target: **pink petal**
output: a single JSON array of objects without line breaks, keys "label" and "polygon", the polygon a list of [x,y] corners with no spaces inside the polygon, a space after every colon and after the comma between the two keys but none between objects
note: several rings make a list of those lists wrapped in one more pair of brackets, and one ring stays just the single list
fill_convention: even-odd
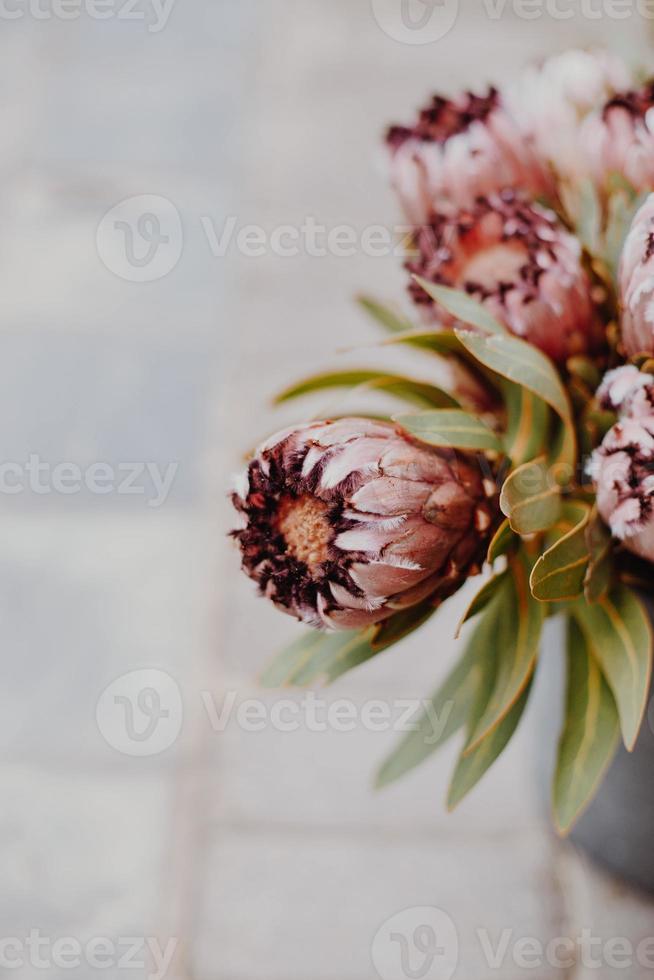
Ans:
[{"label": "pink petal", "polygon": [[365,563],[354,563],[350,569],[350,575],[355,583],[368,597],[385,597],[397,594],[415,585],[429,575],[429,570],[404,568],[380,561]]},{"label": "pink petal", "polygon": [[351,499],[351,503],[360,510],[371,513],[392,515],[420,511],[427,498],[433,489],[433,484],[384,476],[372,480],[357,490]]},{"label": "pink petal", "polygon": [[375,438],[369,439],[360,439],[347,443],[339,450],[335,450],[328,460],[322,472],[319,485],[321,490],[332,490],[345,479],[353,473],[361,472],[374,473],[378,467],[378,461],[386,442]]}]

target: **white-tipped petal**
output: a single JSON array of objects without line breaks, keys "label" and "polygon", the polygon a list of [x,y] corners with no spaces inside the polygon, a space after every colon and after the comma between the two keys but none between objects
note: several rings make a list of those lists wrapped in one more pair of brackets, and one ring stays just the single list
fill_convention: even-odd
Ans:
[{"label": "white-tipped petal", "polygon": [[[450,594],[475,566],[474,557],[483,551],[491,526],[481,534],[474,515],[481,506],[491,511],[483,473],[475,457],[415,445],[389,424],[348,418],[335,423],[312,423],[269,440],[250,465],[247,482],[232,496],[242,526],[233,532],[241,546],[244,570],[259,584],[261,592],[277,605],[308,624],[329,629],[354,629],[381,621],[397,609],[421,600],[430,586],[415,591],[423,582]],[[469,521],[463,521],[463,510],[469,513]]]}]

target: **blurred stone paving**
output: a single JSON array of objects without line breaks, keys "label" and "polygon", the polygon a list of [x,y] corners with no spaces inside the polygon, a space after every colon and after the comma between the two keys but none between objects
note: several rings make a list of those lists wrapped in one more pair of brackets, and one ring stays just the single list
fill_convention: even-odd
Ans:
[{"label": "blurred stone paving", "polygon": [[[7,668],[1,696],[5,794],[0,819],[1,937],[26,937],[32,930],[84,944],[105,936],[122,953],[130,936],[174,951],[166,976],[180,980],[399,980],[388,973],[388,921],[409,938],[423,922],[425,907],[441,909],[437,932],[454,928],[459,977],[591,977],[599,972],[578,962],[566,969],[515,962],[517,940],[578,936],[585,927],[604,941],[625,936],[634,945],[654,933],[653,905],[604,877],[551,836],[538,799],[534,774],[538,732],[527,725],[492,772],[454,816],[443,805],[456,745],[381,794],[371,790],[373,772],[397,737],[390,731],[249,731],[233,719],[222,725],[221,707],[257,698],[269,712],[280,694],[259,691],[255,677],[273,652],[296,633],[294,623],[254,599],[225,535],[232,519],[224,491],[247,446],[300,415],[356,409],[356,402],[331,395],[272,412],[267,399],[288,380],[326,364],[382,363],[373,348],[337,355],[339,348],[373,344],[376,335],[351,300],[361,290],[392,300],[402,296],[402,277],[395,257],[244,256],[232,241],[223,257],[212,254],[206,227],[219,234],[231,215],[237,227],[299,225],[309,216],[331,229],[344,222],[360,229],[393,221],[396,212],[381,172],[377,138],[388,120],[403,118],[429,91],[503,79],[533,56],[602,37],[607,25],[593,21],[490,21],[468,0],[449,36],[432,45],[400,44],[381,29],[367,0],[252,0],[178,0],[160,33],[128,20],[12,20],[2,24],[0,74],[4,84],[0,309],[5,355],[0,362],[0,413],[4,459],[121,466],[147,460],[156,475],[175,463],[174,480],[161,506],[151,484],[143,494],[2,494],[1,609]],[[138,195],[160,195],[180,213],[184,247],[169,274],[152,282],[127,281],[101,261],[95,237],[103,215],[119,202]],[[322,693],[328,703],[427,697],[455,656],[451,636],[467,597],[458,595],[434,625]],[[49,962],[45,969],[24,957],[14,978],[92,976],[96,969]],[[143,701],[132,726],[142,740],[126,735],[128,700],[151,687],[177,707],[165,717],[156,699]],[[156,957],[135,970],[114,955],[100,972],[106,978],[158,976]],[[639,978],[650,973],[604,965],[599,976]],[[496,950],[507,944],[502,963],[490,965],[478,930]],[[417,971],[439,980],[448,964]],[[624,27],[623,44],[640,33]]]}]

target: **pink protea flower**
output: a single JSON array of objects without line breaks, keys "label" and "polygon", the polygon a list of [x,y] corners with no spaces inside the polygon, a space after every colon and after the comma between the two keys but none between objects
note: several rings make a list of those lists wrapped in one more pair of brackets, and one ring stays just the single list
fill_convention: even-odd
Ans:
[{"label": "pink protea flower", "polygon": [[618,281],[622,313],[621,325],[624,348],[628,355],[654,350],[654,194],[648,197],[635,216],[625,242],[620,262]]},{"label": "pink protea flower", "polygon": [[599,512],[615,537],[622,541],[627,549],[647,560],[654,561],[654,377],[645,373],[636,379],[633,366],[625,366],[609,373],[598,391],[599,403],[619,409],[620,419],[606,435],[601,445],[593,454],[589,468],[596,490]]},{"label": "pink protea flower", "polygon": [[602,408],[617,412],[622,416],[634,418],[650,415],[651,411],[649,391],[654,382],[654,376],[641,371],[634,365],[627,364],[611,370],[605,374],[601,384],[596,393],[597,400]]},{"label": "pink protea flower", "polygon": [[617,173],[627,180],[635,190],[640,192],[654,189],[654,81],[639,89],[623,91],[609,100],[601,110],[590,115],[583,124],[580,137],[587,165],[599,187],[604,190],[611,173]]},{"label": "pink protea flower", "polygon": [[546,59],[542,64],[528,67],[516,84],[506,88],[505,100],[521,130],[529,140],[537,155],[551,166],[561,179],[581,179],[589,173],[580,150],[579,130],[583,120],[594,110],[598,109],[617,92],[628,88],[631,83],[631,74],[622,60],[606,51],[587,51],[573,49]]},{"label": "pink protea flower", "polygon": [[[443,284],[463,290],[481,301],[511,332],[537,346],[557,362],[563,362],[570,356],[598,348],[603,339],[592,300],[589,279],[581,264],[581,247],[577,239],[566,231],[552,212],[526,201],[512,190],[478,199],[474,205],[451,216],[433,215],[430,223],[417,229],[415,240],[418,255],[406,264],[407,270],[431,282]],[[409,288],[426,321],[448,325],[451,321],[416,282],[412,281]]]},{"label": "pink protea flower", "polygon": [[285,611],[312,626],[351,630],[379,622],[393,613],[431,596],[435,604],[455,591],[478,567],[497,512],[495,481],[484,479],[478,461],[468,454],[419,446],[407,440],[390,424],[357,418],[303,425],[278,433],[259,448],[232,499],[244,526],[232,533],[241,546],[243,568],[264,594]]},{"label": "pink protea flower", "polygon": [[409,221],[418,225],[428,219],[431,212],[453,202],[459,206],[468,206],[480,195],[491,193],[505,186],[519,186],[533,195],[552,193],[552,181],[505,108],[498,90],[491,87],[483,97],[467,92],[452,101],[437,95],[419,114],[417,121],[411,126],[391,126],[385,138],[391,155],[391,180]]}]

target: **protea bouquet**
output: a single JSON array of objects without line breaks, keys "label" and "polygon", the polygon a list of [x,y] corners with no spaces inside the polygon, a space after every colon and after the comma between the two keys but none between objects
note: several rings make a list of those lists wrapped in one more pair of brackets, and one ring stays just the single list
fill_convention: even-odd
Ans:
[{"label": "protea bouquet", "polygon": [[367,297],[360,302],[382,329],[388,358],[403,344],[420,352],[427,375],[436,358],[446,365],[450,388],[375,369],[317,374],[280,394],[284,402],[319,389],[348,386],[389,393],[412,406],[392,418],[373,415],[299,423],[262,443],[233,494],[243,567],[265,597],[310,627],[263,674],[266,685],[330,682],[397,643],[427,620],[469,578],[486,568],[486,578],[462,620],[475,620],[465,654],[433,697],[436,710],[450,704],[448,723],[438,739],[424,739],[420,723],[382,766],[378,781],[386,784],[420,762],[460,728],[466,733],[448,796],[452,807],[475,786],[512,737],[529,698],[545,618],[557,612],[568,618],[568,695],[554,786],[554,809],[557,828],[566,833],[592,797],[621,738],[632,749],[642,722],[651,676],[652,637],[642,595],[654,581],[654,263],[654,87],[635,83],[624,64],[604,53],[569,52],[531,70],[514,90],[433,98],[412,123],[390,126],[386,140],[390,178],[413,231],[406,259],[407,287],[416,317],[410,319]]}]

